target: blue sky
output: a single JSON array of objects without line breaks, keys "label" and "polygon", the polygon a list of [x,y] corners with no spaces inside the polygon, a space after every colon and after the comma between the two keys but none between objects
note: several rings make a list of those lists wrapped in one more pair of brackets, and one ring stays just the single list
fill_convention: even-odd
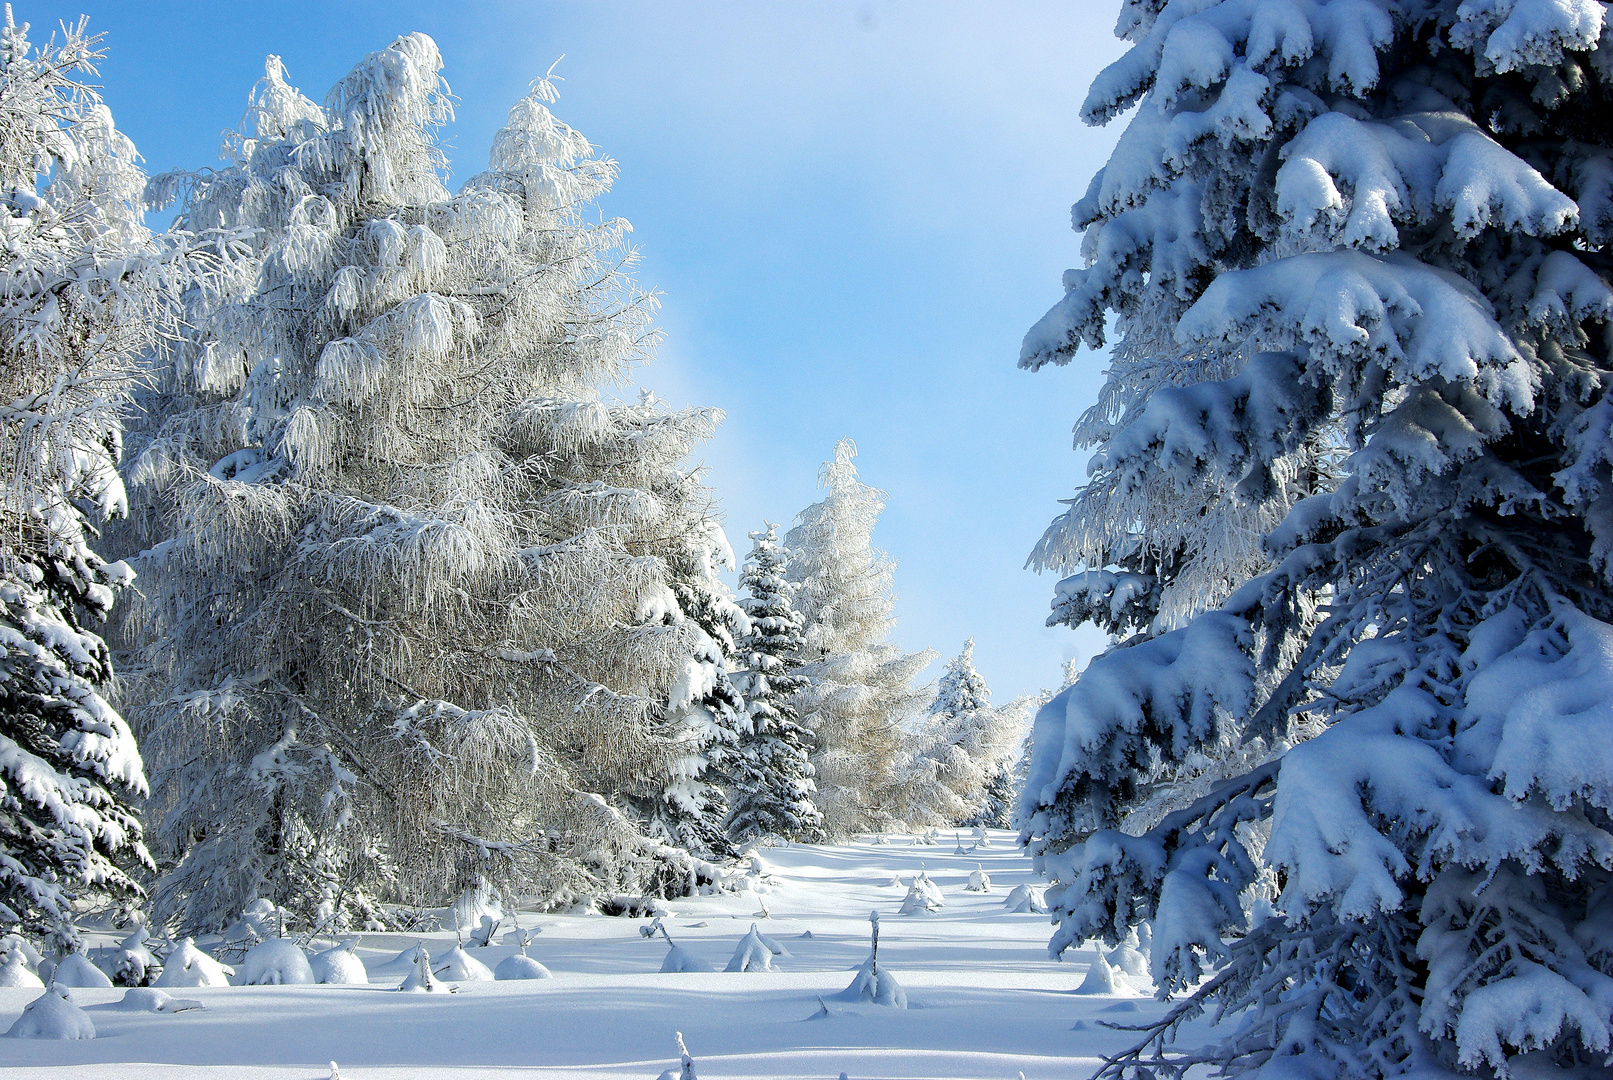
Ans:
[{"label": "blue sky", "polygon": [[875,541],[897,560],[898,643],[950,655],[974,635],[977,664],[1000,700],[1058,682],[1063,661],[1102,646],[1096,634],[1042,627],[1054,579],[1021,569],[1040,532],[1084,475],[1085,455],[1071,452],[1069,427],[1095,395],[1103,361],[1087,354],[1068,368],[1031,375],[1013,366],[1021,335],[1059,297],[1059,273],[1079,260],[1068,208],[1106,157],[1119,129],[1088,130],[1077,115],[1091,76],[1118,54],[1112,3],[672,3],[46,2],[13,4],[39,40],[58,20],[86,13],[110,49],[100,77],[108,104],[155,171],[213,164],[221,131],[235,127],[267,53],[282,55],[293,83],[316,100],[362,55],[416,29],[436,38],[459,106],[447,139],[457,181],[478,171],[506,110],[562,53],[559,114],[622,165],[604,212],[631,220],[642,256],[639,281],[662,292],[666,346],[637,380],[673,403],[719,405],[728,419],[702,455],[739,557],[764,518],[785,523],[816,498],[816,469],[842,435],[857,440],[862,477],[890,494]]}]

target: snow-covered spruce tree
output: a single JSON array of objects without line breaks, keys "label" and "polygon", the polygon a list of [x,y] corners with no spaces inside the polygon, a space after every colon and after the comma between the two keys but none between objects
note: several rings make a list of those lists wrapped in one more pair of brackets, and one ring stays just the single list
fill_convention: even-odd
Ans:
[{"label": "snow-covered spruce tree", "polygon": [[223,924],[255,896],[270,896],[312,921],[373,919],[377,898],[435,904],[488,884],[560,903],[605,892],[691,889],[703,866],[644,834],[628,809],[689,783],[687,760],[708,748],[706,700],[725,692],[721,645],[699,621],[744,623],[715,574],[730,556],[705,486],[680,464],[721,418],[715,410],[668,411],[649,395],[624,405],[600,396],[653,350],[652,302],[625,277],[624,221],[587,222],[589,205],[609,188],[616,166],[549,112],[553,86],[540,80],[494,139],[488,170],[448,193],[436,134],[451,114],[436,45],[417,33],[365,58],[318,106],[291,87],[272,56],[221,171],[159,178],[152,194],[181,198],[180,228],[251,228],[254,252],[240,289],[192,296],[193,341],[148,396],[134,477],[141,495],[131,535],[147,596],[122,629],[132,660],[128,697],[153,761],[152,823],[169,870],[156,893],[158,918],[198,928]]},{"label": "snow-covered spruce tree", "polygon": [[754,546],[741,571],[739,604],[749,619],[750,629],[738,642],[738,657],[743,669],[735,678],[745,701],[749,729],[743,733],[728,772],[733,793],[727,833],[739,845],[767,835],[809,844],[823,839],[822,816],[813,801],[816,789],[810,760],[811,738],[799,724],[793,699],[808,683],[797,671],[804,637],[803,621],[791,600],[798,587],[787,579],[787,557],[779,541],[777,524],[767,523],[765,530],[749,533]]},{"label": "snow-covered spruce tree", "polygon": [[75,939],[74,902],[90,896],[129,901],[141,893],[133,874],[149,862],[133,803],[147,792],[143,764],[130,728],[104,696],[113,674],[108,649],[94,628],[133,577],[126,563],[105,561],[92,547],[95,520],[124,513],[127,495],[116,470],[122,448],[121,416],[139,353],[158,344],[192,260],[184,245],[156,245],[141,224],[139,197],[144,184],[136,153],[94,91],[79,82],[103,55],[82,21],[35,50],[7,4],[0,36],[0,225],[6,244],[0,259],[0,542],[0,923],[67,948]]},{"label": "snow-covered spruce tree", "polygon": [[[1084,115],[1098,124],[1138,106],[1109,163],[1074,210],[1089,266],[1066,274],[1066,296],[1026,337],[1022,364],[1066,363],[1081,343],[1102,346],[1107,318],[1122,335],[1090,486],[1052,533],[1043,562],[1088,570],[1060,586],[1055,615],[1132,632],[1038,714],[1020,822],[1045,871],[1056,880],[1054,952],[1091,935],[1114,941],[1139,919],[1154,920],[1153,973],[1162,991],[1194,993],[1103,1073],[1118,1076],[1205,1062],[1260,1076],[1508,1074],[1521,1054],[1548,1068],[1602,1062],[1613,1047],[1612,761],[1613,615],[1607,576],[1613,544],[1608,245],[1613,236],[1613,146],[1606,120],[1613,69],[1604,4],[1590,0],[1337,0],[1301,3],[1126,3],[1118,29],[1134,46],[1095,81]],[[1232,748],[1253,762],[1148,829],[1116,829],[1157,778],[1199,754]],[[1220,1041],[1196,1050],[1161,1050],[1180,1022],[1207,1007],[1226,1011]],[[1251,924],[1245,908],[1268,885],[1281,915]],[[1158,544],[1145,531],[1156,519],[1185,539]]]},{"label": "snow-covered spruce tree", "polygon": [[825,828],[830,837],[843,837],[861,829],[883,829],[903,824],[891,812],[905,744],[903,722],[920,714],[928,695],[926,689],[911,686],[913,678],[934,659],[933,651],[905,654],[885,640],[892,625],[894,563],[871,546],[872,531],[885,504],[885,493],[861,483],[853,461],[857,450],[851,439],[842,439],[820,471],[820,484],[829,494],[802,512],[783,540],[789,554],[788,579],[799,586],[795,601],[805,623],[801,673],[808,681],[794,701],[802,725],[815,740],[814,764]]}]

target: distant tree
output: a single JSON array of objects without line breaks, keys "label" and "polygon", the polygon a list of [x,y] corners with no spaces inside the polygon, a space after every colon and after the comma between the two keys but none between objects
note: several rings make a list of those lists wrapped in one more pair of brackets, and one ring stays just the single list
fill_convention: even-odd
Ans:
[{"label": "distant tree", "polygon": [[825,827],[830,837],[842,837],[858,830],[889,827],[900,821],[890,812],[904,751],[904,722],[919,715],[929,693],[910,684],[934,658],[933,651],[905,654],[885,640],[892,625],[894,564],[871,546],[872,531],[885,504],[885,493],[861,483],[854,465],[855,443],[843,438],[820,472],[820,486],[828,490],[826,497],[800,513],[783,542],[789,553],[788,579],[799,586],[795,602],[805,621],[801,674],[809,680],[793,703],[817,744],[813,757]]},{"label": "distant tree", "polygon": [[0,221],[6,244],[0,259],[0,611],[0,923],[67,947],[77,940],[74,903],[91,896],[130,902],[142,893],[134,877],[150,864],[135,806],[148,787],[132,730],[106,698],[113,674],[109,650],[94,628],[134,576],[125,562],[107,562],[92,548],[94,525],[127,511],[127,498],[117,468],[122,449],[122,413],[140,352],[160,346],[174,325],[179,287],[203,266],[187,244],[157,244],[141,225],[139,157],[95,92],[80,81],[104,55],[82,21],[63,28],[63,38],[34,50],[7,4],[0,44]]},{"label": "distant tree", "polygon": [[909,730],[900,799],[901,813],[910,825],[946,826],[1000,824],[1006,820],[1006,802],[1013,785],[1009,773],[1023,719],[1017,711],[992,707],[989,688],[973,664],[973,638],[948,664],[926,716]]},{"label": "distant tree", "polygon": [[734,793],[728,832],[739,845],[769,835],[806,844],[824,839],[822,816],[813,801],[816,790],[810,758],[811,737],[799,724],[793,700],[809,682],[795,672],[802,662],[799,655],[804,639],[802,619],[791,601],[797,587],[787,579],[787,556],[779,541],[777,524],[767,523],[765,530],[749,533],[754,545],[741,573],[741,605],[749,619],[750,629],[738,642],[739,661],[743,669],[735,679],[745,700],[749,728],[741,737],[729,773]]}]

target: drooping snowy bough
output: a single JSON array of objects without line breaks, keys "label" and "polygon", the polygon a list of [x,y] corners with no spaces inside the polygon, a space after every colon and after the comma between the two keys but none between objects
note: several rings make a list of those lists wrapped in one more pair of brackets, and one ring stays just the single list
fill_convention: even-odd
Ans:
[{"label": "drooping snowy bough", "polygon": [[[1613,937],[1605,913],[1613,881],[1613,606],[1608,577],[1613,541],[1608,245],[1613,236],[1613,138],[1606,120],[1613,65],[1604,4],[1592,0],[1223,2],[1131,0],[1117,28],[1134,46],[1094,82],[1084,117],[1099,124],[1138,106],[1111,159],[1073,211],[1088,266],[1065,274],[1066,297],[1026,336],[1021,365],[1034,369],[1105,344],[1106,320],[1122,334],[1099,404],[1077,430],[1096,450],[1090,483],[1049,531],[1032,561],[1063,570],[1051,622],[1093,622],[1124,639],[1039,712],[1019,820],[1054,887],[1055,952],[1094,935],[1116,944],[1139,920],[1153,920],[1152,974],[1162,991],[1194,993],[1105,1075],[1214,1061],[1239,1074],[1376,1076],[1510,1068],[1521,1053],[1558,1067],[1602,1061],[1613,1045]],[[1228,1015],[1220,1042],[1191,1051],[1164,1048],[1178,1021],[1213,1006]]]},{"label": "drooping snowy bough", "polygon": [[135,528],[124,538],[148,587],[121,632],[132,662],[128,696],[153,757],[152,829],[168,870],[156,893],[158,918],[202,929],[224,925],[253,897],[273,897],[309,923],[334,928],[377,920],[381,899],[436,905],[488,884],[564,903],[619,892],[687,891],[705,871],[681,849],[720,856],[723,796],[706,774],[742,724],[727,673],[741,614],[716,575],[732,559],[707,489],[683,462],[721,417],[714,409],[669,410],[649,396],[621,403],[606,392],[653,351],[652,300],[624,277],[626,222],[589,220],[617,167],[549,111],[554,87],[540,80],[495,136],[487,170],[448,192],[437,134],[452,112],[436,44],[414,33],[365,58],[317,105],[288,84],[279,58],[270,57],[240,134],[228,137],[222,170],[157,178],[152,198],[180,200],[179,228],[249,228],[253,243],[234,288],[191,293],[192,337],[179,361],[156,373],[137,439]]}]

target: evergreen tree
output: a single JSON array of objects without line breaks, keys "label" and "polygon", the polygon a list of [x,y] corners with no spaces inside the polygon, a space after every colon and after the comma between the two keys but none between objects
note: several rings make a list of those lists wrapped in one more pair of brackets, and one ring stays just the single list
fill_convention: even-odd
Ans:
[{"label": "evergreen tree", "polygon": [[727,831],[737,844],[770,835],[809,844],[823,840],[822,815],[812,801],[816,790],[810,758],[811,737],[799,724],[793,700],[809,682],[796,671],[804,638],[802,618],[792,604],[796,586],[787,579],[787,557],[779,542],[777,524],[766,523],[766,530],[749,533],[754,545],[741,573],[741,605],[749,619],[750,629],[739,642],[739,657],[744,669],[737,679],[747,704],[748,729],[742,736],[730,775],[735,794]]},{"label": "evergreen tree", "polygon": [[[1604,742],[1613,679],[1610,348],[1613,151],[1605,118],[1613,76],[1603,3],[1547,0],[1268,4],[1129,0],[1117,29],[1134,47],[1096,79],[1083,114],[1099,124],[1141,104],[1074,215],[1089,266],[1065,274],[1066,297],[1026,336],[1022,365],[1063,364],[1114,327],[1123,335],[1103,398],[1111,423],[1089,427],[1093,477],[1038,554],[1077,574],[1060,584],[1053,618],[1131,633],[1039,712],[1018,820],[1044,871],[1054,878],[1055,950],[1153,919],[1152,974],[1163,992],[1192,994],[1100,1072],[1140,1077],[1211,1062],[1236,1075],[1505,1075],[1527,1054],[1530,1068],[1600,1067],[1612,1046],[1613,938],[1602,915],[1613,884],[1613,789]],[[1215,765],[1194,802],[1142,821],[1156,783],[1195,775],[1195,758]],[[1213,1047],[1162,1051],[1166,1038],[1207,1007],[1233,1018]],[[1163,543],[1148,535],[1147,499],[1176,521]]]},{"label": "evergreen tree", "polygon": [[1003,800],[1012,784],[1008,774],[1021,722],[1017,711],[992,708],[989,688],[973,664],[973,638],[948,665],[924,722],[911,732],[900,803],[902,815],[909,825],[952,826],[996,823],[1002,818]]},{"label": "evergreen tree", "polygon": [[871,546],[872,531],[885,504],[885,493],[861,483],[854,465],[855,443],[843,438],[820,472],[820,486],[829,490],[825,498],[802,511],[783,541],[789,553],[788,579],[799,586],[795,602],[805,621],[800,673],[809,680],[793,703],[816,745],[812,761],[818,778],[819,802],[829,837],[843,837],[861,829],[884,829],[901,823],[891,811],[902,777],[904,722],[919,715],[927,693],[911,686],[913,678],[935,657],[931,651],[905,654],[885,640],[893,623],[891,587],[895,564]]},{"label": "evergreen tree", "polygon": [[126,511],[127,499],[116,469],[122,450],[121,416],[139,352],[160,344],[172,321],[172,299],[196,263],[184,245],[156,245],[141,224],[138,156],[94,91],[78,81],[104,54],[82,20],[36,51],[6,5],[0,45],[0,223],[6,242],[0,261],[0,481],[0,921],[68,948],[75,941],[74,902],[92,896],[128,901],[141,895],[135,876],[149,861],[134,803],[147,792],[144,768],[132,731],[105,696],[113,676],[109,650],[94,628],[134,576],[126,563],[105,561],[91,546],[95,523]]},{"label": "evergreen tree", "polygon": [[452,115],[435,43],[414,33],[367,57],[318,105],[298,93],[272,56],[221,171],[160,177],[152,196],[181,199],[180,229],[250,229],[252,249],[234,290],[192,294],[193,336],[179,362],[157,374],[133,472],[144,495],[127,538],[151,587],[122,629],[134,666],[129,695],[153,755],[155,833],[170,867],[157,892],[159,919],[215,929],[256,896],[269,896],[313,923],[373,920],[378,898],[436,905],[488,884],[563,902],[614,891],[689,890],[705,869],[643,833],[629,811],[685,781],[696,708],[721,680],[721,648],[688,605],[733,609],[716,571],[730,556],[704,485],[680,464],[721,418],[715,410],[669,411],[650,395],[622,405],[600,395],[653,352],[652,301],[624,276],[626,223],[588,218],[617,169],[549,111],[554,87],[540,80],[494,138],[488,170],[448,193],[437,133]]}]

